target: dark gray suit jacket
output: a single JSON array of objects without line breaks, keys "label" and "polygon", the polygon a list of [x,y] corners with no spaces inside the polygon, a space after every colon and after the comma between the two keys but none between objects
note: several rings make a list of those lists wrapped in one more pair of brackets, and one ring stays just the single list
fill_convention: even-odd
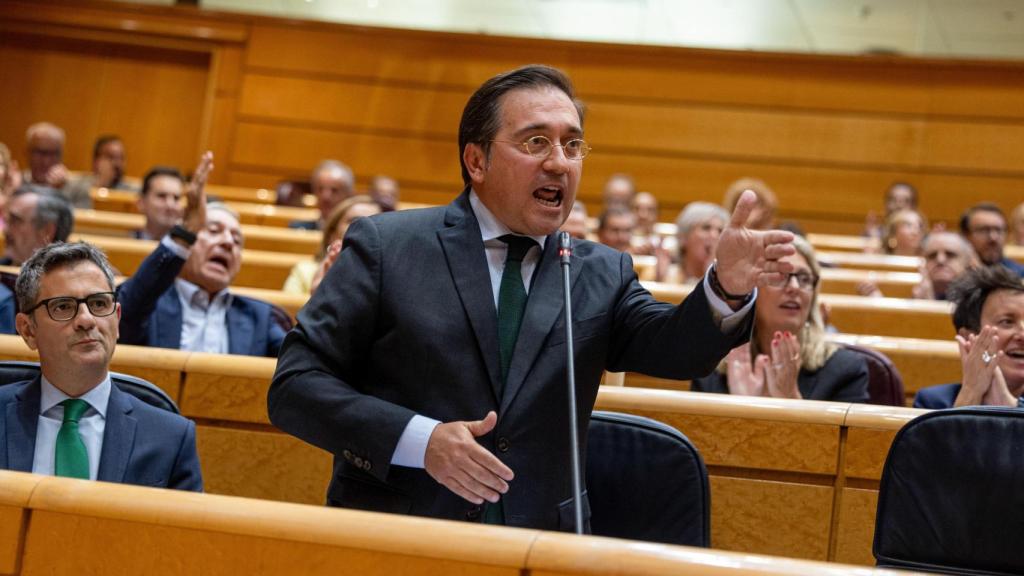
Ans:
[{"label": "dark gray suit jacket", "polygon": [[[838,348],[821,369],[813,372],[801,370],[798,375],[798,386],[801,395],[804,399],[866,403],[869,399],[868,385],[869,375],[867,364],[861,356],[849,350]],[[696,392],[729,393],[728,382],[725,375],[716,371],[708,376],[695,379],[692,383],[691,390]]]},{"label": "dark gray suit jacket", "polygon": [[[149,405],[122,391],[113,385],[110,392],[97,480],[120,483],[198,491],[202,491],[202,480],[196,448],[194,423],[178,415]],[[3,421],[0,431],[0,469],[32,472],[41,397],[40,377],[33,380],[0,387],[0,417]]]},{"label": "dark gray suit jacket", "polygon": [[[496,309],[479,227],[465,192],[447,207],[389,213],[357,220],[347,232],[344,249],[285,340],[268,397],[270,421],[282,429],[335,455],[334,474],[327,500],[333,505],[453,519],[476,519],[481,511],[433,480],[424,470],[390,465],[399,437],[415,413],[445,422],[480,419],[494,409],[500,418],[493,432],[477,440],[509,466],[516,475],[502,501],[508,525],[568,530],[571,525],[571,488],[561,276],[555,235],[549,237],[533,277],[528,302],[503,394],[499,394],[499,351]],[[630,257],[593,242],[575,242],[571,267],[579,436],[584,440],[603,369],[638,371],[665,378],[685,379],[710,372],[728,350],[748,339],[752,314],[734,334],[724,335],[715,327],[704,291],[698,287],[680,307],[658,302],[638,283]]]}]

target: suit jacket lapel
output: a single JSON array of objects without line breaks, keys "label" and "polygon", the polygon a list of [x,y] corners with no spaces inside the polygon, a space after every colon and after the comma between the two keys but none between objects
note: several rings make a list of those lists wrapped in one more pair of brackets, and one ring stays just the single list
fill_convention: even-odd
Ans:
[{"label": "suit jacket lapel", "polygon": [[[524,316],[512,358],[504,393],[501,403],[501,413],[505,413],[522,386],[542,349],[554,323],[563,315],[562,272],[558,255],[558,240],[557,233],[548,236],[542,256],[535,270]],[[570,288],[574,285],[582,267],[582,260],[573,255],[570,267]]]},{"label": "suit jacket lapel", "polygon": [[226,319],[229,348],[229,353],[233,354],[248,355],[252,355],[252,341],[255,336],[255,324],[252,318],[238,310],[235,305],[235,301],[233,296],[232,302],[226,313]]},{"label": "suit jacket lapel", "polygon": [[33,381],[23,387],[15,396],[16,401],[8,404],[6,408],[6,453],[7,461],[6,468],[15,471],[31,472],[33,468],[35,444],[41,398],[40,378],[36,377]]},{"label": "suit jacket lapel", "polygon": [[446,227],[437,233],[445,254],[450,273],[473,330],[490,378],[491,389],[495,394],[496,404],[500,373],[500,356],[497,332],[497,313],[494,303],[487,261],[479,227],[471,209],[467,190],[449,206],[445,219]]},{"label": "suit jacket lapel", "polygon": [[137,420],[131,415],[132,407],[125,393],[120,391],[114,383],[111,388],[106,417],[102,451],[96,480],[112,482],[123,482],[134,444],[134,439]]},{"label": "suit jacket lapel", "polygon": [[181,306],[177,290],[172,283],[171,288],[164,292],[158,300],[157,309],[150,319],[151,326],[150,335],[150,341],[153,346],[176,349],[180,348],[182,325],[183,320]]}]

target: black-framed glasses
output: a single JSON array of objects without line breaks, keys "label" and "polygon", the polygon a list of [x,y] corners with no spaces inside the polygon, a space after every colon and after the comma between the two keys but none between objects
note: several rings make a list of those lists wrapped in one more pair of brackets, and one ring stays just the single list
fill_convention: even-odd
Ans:
[{"label": "black-framed glasses", "polygon": [[795,272],[784,275],[780,275],[779,279],[766,281],[766,284],[774,288],[785,288],[790,284],[791,280],[795,278],[798,286],[801,290],[810,291],[817,286],[818,278],[809,273],[801,271],[802,272]]},{"label": "black-framed glasses", "polygon": [[1004,226],[978,226],[969,230],[969,233],[973,235],[984,236],[993,236],[1001,237],[1006,235],[1008,229]]},{"label": "black-framed glasses", "polygon": [[47,313],[53,321],[63,322],[73,320],[77,315],[81,304],[85,303],[91,314],[96,317],[103,317],[111,315],[116,310],[116,294],[112,292],[101,292],[88,295],[82,298],[63,296],[45,299],[23,312],[30,315],[37,309],[45,306]]},{"label": "black-framed glasses", "polygon": [[527,138],[524,142],[519,142],[504,140],[491,140],[491,142],[500,142],[512,144],[519,146],[528,154],[536,158],[545,159],[550,155],[554,147],[559,147],[563,148],[563,152],[567,159],[575,161],[581,160],[587,156],[591,150],[590,146],[582,139],[574,139],[570,140],[564,144],[554,144],[546,137],[542,135],[537,135]]}]

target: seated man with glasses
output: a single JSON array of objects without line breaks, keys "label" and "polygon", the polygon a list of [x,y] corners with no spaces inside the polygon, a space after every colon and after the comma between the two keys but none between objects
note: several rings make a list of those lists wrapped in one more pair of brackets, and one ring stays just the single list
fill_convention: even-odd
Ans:
[{"label": "seated man with glasses", "polygon": [[786,258],[795,269],[782,282],[768,281],[760,290],[751,342],[732,350],[715,372],[706,377],[693,379],[691,391],[728,393],[743,395],[853,402],[867,402],[869,370],[864,359],[856,353],[824,341],[825,332],[818,304],[820,269],[813,248],[803,238],[797,237],[793,243],[798,253]]},{"label": "seated man with glasses", "polygon": [[178,415],[147,404],[113,386],[108,370],[117,339],[121,308],[115,297],[113,273],[105,256],[96,248],[86,243],[54,243],[37,251],[23,266],[15,287],[20,311],[16,318],[17,330],[29,347],[39,353],[41,375],[32,380],[0,387],[0,468],[43,474],[149,486],[202,491],[202,481],[196,448],[194,423]]},{"label": "seated man with glasses", "polygon": [[961,232],[974,249],[982,263],[989,266],[998,265],[1004,266],[1019,276],[1024,277],[1024,265],[1004,256],[1004,247],[1007,235],[1007,220],[1001,209],[997,205],[990,203],[979,203],[969,208],[960,219],[960,226]]},{"label": "seated man with glasses", "polygon": [[[330,505],[544,529],[573,530],[566,375],[567,365],[558,230],[570,213],[589,148],[583,138],[583,110],[566,75],[548,66],[528,66],[493,77],[478,88],[464,107],[458,138],[464,191],[448,206],[385,213],[356,220],[347,231],[342,252],[307,305],[283,345],[268,399],[270,420],[280,428],[335,455],[334,476],[326,499]],[[666,378],[689,379],[712,370],[721,357],[748,337],[757,280],[792,270],[779,260],[791,252],[789,232],[744,230],[755,197],[746,194],[719,243],[718,262],[681,306],[658,302],[639,284],[629,255],[586,240],[572,240],[570,273],[579,436],[585,437],[603,369],[638,371]]]}]

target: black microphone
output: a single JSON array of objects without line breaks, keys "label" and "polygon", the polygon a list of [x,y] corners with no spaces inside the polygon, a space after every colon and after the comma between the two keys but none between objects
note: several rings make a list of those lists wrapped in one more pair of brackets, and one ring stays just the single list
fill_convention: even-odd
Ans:
[{"label": "black microphone", "polygon": [[574,521],[576,534],[583,534],[582,502],[581,498],[582,486],[577,413],[577,405],[575,389],[574,353],[572,329],[572,319],[570,285],[570,265],[572,252],[571,238],[568,232],[560,232],[559,237],[559,256],[562,269],[564,304],[564,317],[567,359],[566,365],[567,373],[568,399],[570,431]]}]

